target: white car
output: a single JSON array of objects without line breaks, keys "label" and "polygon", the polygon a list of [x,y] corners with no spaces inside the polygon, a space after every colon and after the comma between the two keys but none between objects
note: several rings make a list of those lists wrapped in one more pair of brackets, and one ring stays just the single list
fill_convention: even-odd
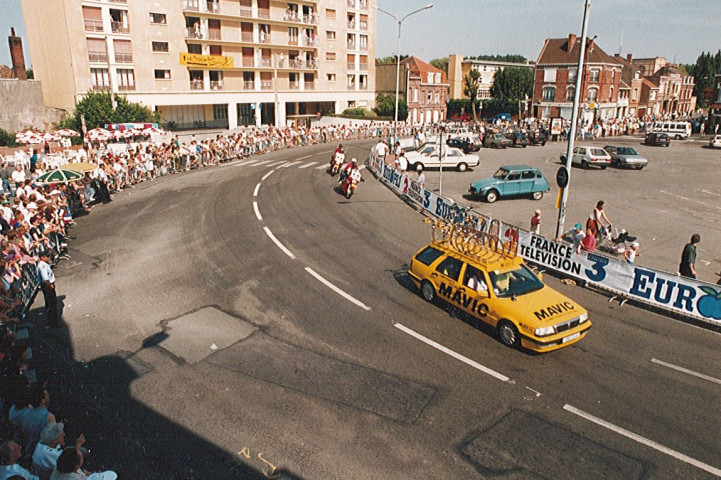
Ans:
[{"label": "white car", "polygon": [[[578,165],[585,169],[591,166],[597,166],[605,170],[611,163],[611,157],[603,148],[597,147],[579,146],[574,149],[572,157],[572,165]],[[566,155],[564,154],[560,156],[561,163],[565,164],[566,160]]]},{"label": "white car", "polygon": [[715,135],[714,137],[709,140],[709,147],[712,148],[721,148],[721,135]]},{"label": "white car", "polygon": [[[409,152],[406,155],[410,170],[419,171],[429,168],[440,168],[441,162],[439,153],[440,149],[438,144],[426,144],[419,151]],[[443,168],[454,168],[460,172],[466,171],[468,167],[473,167],[479,165],[479,157],[476,155],[465,155],[461,149],[445,146],[443,148],[444,155],[443,162]]]}]

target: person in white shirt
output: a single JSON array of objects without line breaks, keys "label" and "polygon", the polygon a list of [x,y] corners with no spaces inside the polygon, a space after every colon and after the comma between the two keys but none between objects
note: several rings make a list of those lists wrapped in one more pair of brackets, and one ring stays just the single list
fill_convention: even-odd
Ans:
[{"label": "person in white shirt", "polygon": [[12,477],[19,476],[26,480],[39,480],[39,477],[30,473],[24,468],[17,464],[17,462],[21,455],[20,445],[18,443],[11,441],[7,441],[0,444],[0,480],[6,480]]},{"label": "person in white shirt", "polygon": [[379,140],[379,141],[375,148],[375,152],[377,157],[384,161],[386,156],[388,152],[388,146],[381,140]]},{"label": "person in white shirt", "polygon": [[26,179],[26,175],[22,165],[17,165],[15,171],[11,175],[12,180],[15,182],[16,189],[22,187]]},{"label": "person in white shirt", "polygon": [[[33,464],[33,469],[41,478],[41,480],[49,478],[57,463],[57,460],[64,448],[65,440],[64,424],[61,422],[55,422],[47,425],[42,431],[40,435],[40,441],[36,446],[32,456]],[[76,441],[76,448],[80,449],[85,441],[85,437],[81,434]]]},{"label": "person in white shirt", "polygon": [[406,172],[406,171],[408,167],[408,162],[404,155],[402,151],[401,151],[395,162],[396,168],[402,172],[402,173]]}]

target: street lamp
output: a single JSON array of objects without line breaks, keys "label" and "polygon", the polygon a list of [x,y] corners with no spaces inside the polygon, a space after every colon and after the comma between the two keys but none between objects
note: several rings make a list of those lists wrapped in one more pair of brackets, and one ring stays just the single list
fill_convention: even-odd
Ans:
[{"label": "street lamp", "polygon": [[397,129],[399,105],[399,91],[400,69],[400,59],[401,37],[401,32],[402,22],[407,18],[424,10],[433,8],[433,3],[409,13],[399,19],[394,15],[375,5],[375,9],[391,17],[397,22],[398,26],[397,64],[395,97],[395,108],[394,119],[393,140],[395,143],[397,136]]}]

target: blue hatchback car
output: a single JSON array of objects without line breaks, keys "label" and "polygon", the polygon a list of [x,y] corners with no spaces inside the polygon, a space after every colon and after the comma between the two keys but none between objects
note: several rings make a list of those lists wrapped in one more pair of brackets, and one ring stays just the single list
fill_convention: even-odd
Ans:
[{"label": "blue hatchback car", "polygon": [[530,196],[535,200],[540,200],[549,188],[549,184],[541,171],[537,168],[524,165],[510,165],[499,168],[493,176],[471,183],[469,191],[472,197],[478,199],[484,199],[491,204],[502,197],[521,196]]}]

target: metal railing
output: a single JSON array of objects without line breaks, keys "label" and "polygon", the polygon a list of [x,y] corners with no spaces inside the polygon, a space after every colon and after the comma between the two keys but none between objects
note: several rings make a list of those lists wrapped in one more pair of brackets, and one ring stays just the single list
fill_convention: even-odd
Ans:
[{"label": "metal railing", "polygon": [[360,29],[363,30],[368,30],[368,22],[366,21],[360,21]]},{"label": "metal railing", "polygon": [[361,44],[359,48],[360,51],[368,51],[368,45],[366,44]]},{"label": "metal railing", "polygon": [[253,57],[249,57],[245,56],[247,57],[242,57],[242,61],[241,63],[243,67],[253,67],[255,66],[254,59]]},{"label": "metal railing", "polygon": [[358,1],[359,7],[360,9],[364,10],[368,10],[368,4],[367,0],[360,0]]},{"label": "metal railing", "polygon": [[117,90],[120,91],[133,91],[135,90],[135,86],[134,84],[132,85],[118,85]]},{"label": "metal railing", "polygon": [[366,63],[360,63],[359,70],[362,71],[368,71],[368,64]]},{"label": "metal railing", "polygon": [[239,16],[244,17],[252,17],[252,9],[245,7],[241,7],[239,12]]},{"label": "metal railing", "polygon": [[185,38],[194,39],[203,39],[203,34],[202,30],[197,30],[193,27],[186,27],[185,30]]},{"label": "metal railing", "polygon": [[352,21],[348,21],[348,28],[350,29],[354,29],[356,28],[356,24],[355,20],[350,20]]},{"label": "metal railing", "polygon": [[200,7],[199,2],[198,0],[183,0],[183,10],[192,11],[196,11],[196,12],[200,11]]},{"label": "metal railing", "polygon": [[90,63],[107,63],[108,59],[108,55],[107,51],[88,51],[88,55]]},{"label": "metal railing", "polygon": [[315,85],[314,82],[307,82],[307,80],[304,84],[304,90],[313,90],[315,89]]},{"label": "metal railing", "polygon": [[272,81],[261,81],[261,90],[271,90],[272,88]]},{"label": "metal railing", "polygon": [[348,8],[355,8],[356,6],[356,0],[348,0],[347,3]]},{"label": "metal railing", "polygon": [[289,89],[292,90],[300,90],[300,83],[298,82],[291,82],[289,85]]},{"label": "metal railing", "polygon": [[[272,67],[272,59],[270,58],[261,58],[259,62],[258,61],[258,66],[263,67]],[[278,68],[282,68],[283,67],[279,64],[282,62],[279,62]]]},{"label": "metal railing", "polygon": [[300,36],[301,44],[302,46],[309,47],[318,47],[319,43],[317,38],[301,37]]},{"label": "metal railing", "polygon": [[114,33],[121,33],[126,34],[130,33],[130,29],[128,24],[123,22],[116,21],[112,21],[111,24],[111,31]]},{"label": "metal railing", "polygon": [[366,84],[360,84],[359,86],[359,90],[368,90],[368,85]]},{"label": "metal railing", "polygon": [[243,84],[244,89],[247,90],[255,90],[255,82],[253,81],[244,81]]},{"label": "metal railing", "polygon": [[289,37],[288,41],[288,45],[290,45],[297,46],[299,42],[298,37]]},{"label": "metal railing", "polygon": [[209,29],[208,32],[208,39],[213,40],[222,40],[221,30],[219,29]]},{"label": "metal railing", "polygon": [[348,43],[347,41],[347,48],[350,50],[355,50],[356,46],[355,42],[353,42],[349,41]]},{"label": "metal railing", "polygon": [[253,36],[252,32],[241,32],[241,42],[253,43]]},{"label": "metal railing", "polygon": [[347,69],[350,70],[356,70],[355,62],[348,62],[347,65]]},{"label": "metal railing", "polygon": [[102,32],[104,29],[102,20],[84,19],[84,27],[85,31],[94,32]]},{"label": "metal railing", "polygon": [[222,90],[223,88],[223,81],[215,81],[211,80],[210,83],[210,89],[213,90]]},{"label": "metal railing", "polygon": [[114,55],[116,64],[117,63],[133,63],[133,54],[131,53],[120,53],[116,52]]},{"label": "metal railing", "polygon": [[204,88],[204,84],[203,80],[191,80],[190,83],[190,89],[193,90],[203,90]]},{"label": "metal railing", "polygon": [[258,9],[257,18],[264,19],[271,19],[270,10],[266,9]]}]

